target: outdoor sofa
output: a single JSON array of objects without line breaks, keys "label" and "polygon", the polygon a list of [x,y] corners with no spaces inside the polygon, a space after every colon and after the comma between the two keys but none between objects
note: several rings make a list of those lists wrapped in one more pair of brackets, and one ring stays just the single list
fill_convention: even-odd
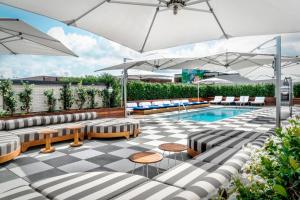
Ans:
[{"label": "outdoor sofa", "polygon": [[265,141],[270,135],[270,133],[260,134],[252,143],[252,147],[246,146],[242,148],[232,148],[225,146],[217,146],[210,149],[188,161],[175,166],[151,179],[141,176],[132,174],[117,172],[108,172],[104,171],[98,172],[86,172],[70,173],[42,180],[23,186],[14,187],[7,191],[3,191],[0,195],[0,199],[11,199],[25,195],[23,199],[33,199],[28,197],[35,197],[34,199],[53,199],[58,200],[73,199],[71,200],[86,199],[92,200],[96,199],[131,200],[151,199],[156,200],[192,200],[207,199],[216,194],[220,188],[228,184],[232,176],[240,171],[242,167],[249,159],[252,150],[262,147]]},{"label": "outdoor sofa", "polygon": [[79,130],[80,139],[83,140],[86,135],[90,138],[101,138],[124,137],[128,139],[131,136],[137,136],[140,132],[140,125],[138,120],[132,119],[117,119],[109,118],[97,119],[97,112],[87,112],[81,113],[45,116],[38,116],[7,120],[0,121],[0,163],[6,162],[14,158],[20,154],[20,152],[25,152],[29,147],[46,144],[44,136],[40,131],[46,128],[55,129],[58,132],[51,136],[51,143],[73,139],[74,135],[72,130],[66,128],[74,123],[78,123],[85,126]]}]

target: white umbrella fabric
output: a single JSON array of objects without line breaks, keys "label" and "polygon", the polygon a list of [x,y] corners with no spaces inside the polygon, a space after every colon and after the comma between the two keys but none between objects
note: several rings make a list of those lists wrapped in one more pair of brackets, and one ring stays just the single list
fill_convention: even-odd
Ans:
[{"label": "white umbrella fabric", "polygon": [[234,83],[228,80],[217,78],[209,78],[207,79],[203,79],[196,82],[196,83],[201,84],[230,84]]},{"label": "white umbrella fabric", "polygon": [[[130,69],[132,70],[128,70],[128,79],[135,80],[152,79],[157,79],[172,80],[174,77],[174,75],[165,73],[160,73],[148,71],[142,70]],[[119,77],[123,77],[122,71],[118,70],[116,72],[108,71],[107,72],[115,76]]]},{"label": "white umbrella fabric", "polygon": [[0,18],[0,54],[23,54],[38,55],[61,56],[78,56],[75,54],[61,43],[61,42],[46,34],[40,31],[20,20],[16,19]]},{"label": "white umbrella fabric", "polygon": [[99,35],[140,52],[149,51],[181,45],[223,38],[296,32],[300,32],[300,14],[296,8],[300,8],[300,1],[296,0],[226,0],[87,0],[42,0],[0,0],[0,3],[32,12],[52,18],[73,26],[81,28]]}]

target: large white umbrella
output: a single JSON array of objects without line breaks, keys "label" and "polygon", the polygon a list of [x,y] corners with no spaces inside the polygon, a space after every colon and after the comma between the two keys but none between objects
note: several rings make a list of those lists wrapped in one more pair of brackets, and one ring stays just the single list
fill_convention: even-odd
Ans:
[{"label": "large white umbrella", "polygon": [[[141,52],[146,51],[154,50],[186,44],[224,38],[256,35],[300,32],[300,13],[296,8],[300,8],[300,1],[296,0],[203,0],[87,0],[42,0],[0,0],[0,3],[15,7],[46,16],[100,35],[111,40]],[[276,100],[277,108],[277,127],[280,123],[280,103],[279,92],[280,88],[281,44],[281,37],[276,37],[276,48],[276,86],[277,96]],[[124,86],[124,94],[127,90]],[[126,77],[126,70],[123,75]]]},{"label": "large white umbrella", "polygon": [[48,35],[40,31],[20,20],[16,19],[0,18],[0,54],[22,54],[39,55],[62,56],[77,56],[73,52],[66,47],[59,41]]},{"label": "large white umbrella", "polygon": [[100,35],[111,40],[138,51],[148,51],[192,43],[232,37],[282,33],[295,32],[300,32],[300,14],[296,8],[300,8],[300,1],[296,0],[184,0],[74,0],[0,0],[0,3],[19,8],[55,19],[70,25],[78,27]]}]

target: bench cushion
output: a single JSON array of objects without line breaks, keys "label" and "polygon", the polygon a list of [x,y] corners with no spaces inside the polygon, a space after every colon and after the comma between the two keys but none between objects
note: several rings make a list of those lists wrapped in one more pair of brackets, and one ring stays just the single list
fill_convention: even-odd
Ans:
[{"label": "bench cushion", "polygon": [[24,200],[45,200],[49,198],[47,198],[38,192],[32,189],[31,187],[27,186],[19,186],[21,187],[17,187],[2,193],[0,193],[0,199],[7,200],[21,199]]},{"label": "bench cushion", "polygon": [[166,184],[175,186],[183,189],[191,185],[200,180],[209,173],[216,170],[216,169],[221,166],[213,164],[194,160],[192,161],[194,162],[183,163],[172,168],[157,176],[153,178],[155,180]]},{"label": "bench cushion", "polygon": [[20,146],[20,141],[19,137],[15,135],[5,131],[0,131],[0,156],[4,156],[8,154],[17,150]]},{"label": "bench cushion", "polygon": [[238,149],[222,147],[221,146],[217,146],[201,154],[194,159],[200,161],[204,162],[208,162],[214,164],[221,165],[223,164],[235,154],[238,150]]},{"label": "bench cushion", "polygon": [[43,125],[42,124],[42,116],[36,116],[34,117],[30,117],[17,119],[7,120],[5,122],[5,129],[8,130],[12,130],[17,129],[30,127]]},{"label": "bench cushion", "polygon": [[4,120],[0,120],[0,130],[5,130],[5,121]]},{"label": "bench cushion", "polygon": [[38,132],[46,128],[41,126],[39,127],[33,127],[18,129],[12,130],[8,132],[12,134],[13,134],[19,137],[20,138],[20,142],[22,143],[27,142],[40,140],[45,138],[44,137],[43,134],[42,134]]},{"label": "bench cushion", "polygon": [[47,125],[56,124],[72,122],[73,120],[73,115],[71,114],[65,114],[61,115],[57,115],[43,116],[43,125]]},{"label": "bench cushion", "polygon": [[182,189],[155,181],[149,181],[147,182],[137,186],[126,192],[121,194],[113,199],[116,200],[167,200],[171,199],[178,194],[183,191]]},{"label": "bench cushion", "polygon": [[133,134],[135,130],[140,128],[140,125],[139,120],[127,119],[111,119],[113,120],[108,120],[102,123],[92,123],[89,127],[88,129],[92,132],[95,133],[111,133],[124,132],[128,132],[131,134]]},{"label": "bench cushion", "polygon": [[95,112],[86,112],[84,113],[76,113],[72,114],[73,118],[73,121],[80,121],[87,120],[96,119],[97,117],[97,113]]},{"label": "bench cushion", "polygon": [[61,200],[69,199],[75,200],[83,198],[92,200],[97,199],[109,199],[136,187],[141,184],[147,181],[148,179],[142,176],[127,174],[128,173],[110,172],[106,172],[101,172],[74,173],[71,173],[46,179],[33,183],[31,186],[35,189],[40,192],[45,196],[51,199]]}]

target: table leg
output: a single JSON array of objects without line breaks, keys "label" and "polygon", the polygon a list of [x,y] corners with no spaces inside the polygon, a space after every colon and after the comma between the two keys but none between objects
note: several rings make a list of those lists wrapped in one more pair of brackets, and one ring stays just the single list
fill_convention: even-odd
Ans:
[{"label": "table leg", "polygon": [[167,153],[169,154],[168,161],[168,168],[169,170],[170,158],[170,152]]},{"label": "table leg", "polygon": [[55,148],[51,146],[51,141],[50,134],[46,134],[45,137],[45,148],[44,148],[40,151],[43,153],[50,153],[55,151]]},{"label": "table leg", "polygon": [[136,168],[136,163],[134,163],[134,168],[132,172],[132,174],[134,174],[135,166]]},{"label": "table leg", "polygon": [[157,175],[159,174],[159,168],[157,167],[158,163],[157,165],[156,163]]},{"label": "table leg", "polygon": [[176,157],[176,152],[174,152],[175,161],[175,165],[176,167],[177,155]]},{"label": "table leg", "polygon": [[79,142],[79,136],[78,129],[74,129],[74,142],[70,144],[70,146],[75,147],[81,146],[83,143],[81,142]]},{"label": "table leg", "polygon": [[181,155],[182,161],[184,161],[183,157],[183,153],[181,152],[180,151]]},{"label": "table leg", "polygon": [[148,179],[148,164],[146,164],[146,167],[147,177]]}]

